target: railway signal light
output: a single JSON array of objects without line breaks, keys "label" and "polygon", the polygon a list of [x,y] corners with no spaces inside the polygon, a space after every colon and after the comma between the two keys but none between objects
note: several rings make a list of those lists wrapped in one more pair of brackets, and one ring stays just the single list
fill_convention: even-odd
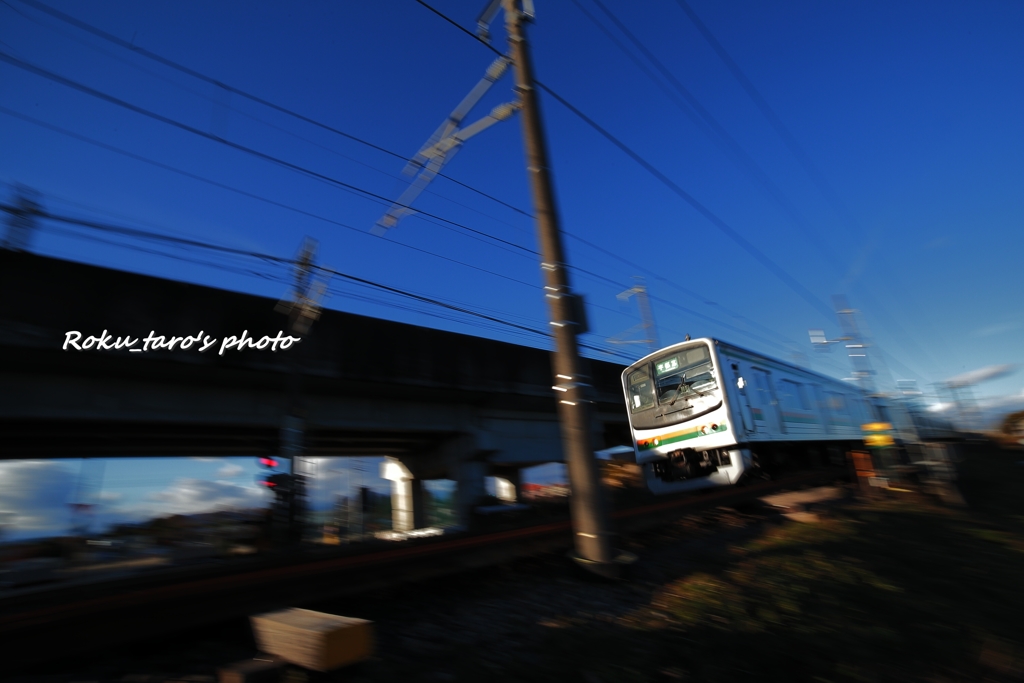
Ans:
[{"label": "railway signal light", "polygon": [[257,482],[261,485],[273,491],[277,494],[289,493],[293,488],[292,476],[286,473],[278,472],[276,473],[261,475],[257,477]]},{"label": "railway signal light", "polygon": [[266,456],[258,458],[259,465],[265,468],[272,469],[279,467],[280,462],[277,458]]}]

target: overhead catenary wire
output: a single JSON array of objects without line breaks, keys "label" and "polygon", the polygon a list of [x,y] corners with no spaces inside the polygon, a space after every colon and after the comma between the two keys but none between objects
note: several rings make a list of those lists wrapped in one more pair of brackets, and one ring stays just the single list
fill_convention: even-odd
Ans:
[{"label": "overhead catenary wire", "polygon": [[[640,155],[540,80],[535,80],[536,86],[551,96],[574,115],[605,138],[688,203],[713,224],[742,247],[792,290],[819,312],[831,319],[834,312],[796,280],[710,210]],[[416,0],[416,2],[459,30],[483,45],[496,54],[501,54],[494,46],[423,0]]]},{"label": "overhead catenary wire", "polygon": [[[205,77],[204,80],[208,80],[210,82],[222,87],[225,85],[214,79],[210,79],[209,77]],[[524,215],[529,215],[529,213],[522,210],[517,207],[514,207],[508,204],[509,208],[510,208],[514,209],[520,213]],[[37,7],[37,9],[44,6],[41,5],[41,3],[37,3],[27,2],[26,4]],[[536,252],[522,248],[520,245],[515,245],[527,253],[535,254]],[[387,151],[391,154],[397,157],[402,158],[404,159],[405,157],[401,155],[398,155],[394,153],[387,150],[383,150],[383,151]],[[220,141],[220,138],[217,138],[217,136],[205,136],[216,140]],[[715,322],[721,322],[712,318],[705,316],[703,316]],[[356,188],[356,192],[366,192],[360,188]],[[434,217],[437,219],[442,221],[446,221],[446,219],[439,217]],[[382,198],[378,197],[382,201],[386,201],[388,200]],[[242,94],[248,96],[246,93],[239,92],[239,94]],[[669,304],[670,305],[674,305],[678,306],[678,304],[674,304],[674,302]],[[132,47],[125,44],[124,46],[129,48]],[[238,89],[227,88],[233,91]],[[348,134],[341,133],[344,135],[348,136]],[[256,101],[259,101],[259,98],[256,98]],[[139,49],[134,51],[139,52]],[[453,223],[454,222],[448,221],[449,223]],[[569,235],[573,238],[575,236]],[[120,42],[124,43],[124,40]],[[202,130],[198,132],[202,133]],[[194,74],[189,74],[192,75],[196,75]],[[465,227],[467,226],[463,226],[461,227]],[[445,258],[447,257],[443,257],[441,258]],[[202,76],[201,73],[200,76]],[[658,300],[657,297],[656,300]],[[302,171],[305,172],[307,171]],[[673,285],[674,287],[674,282]]]},{"label": "overhead catenary wire", "polygon": [[626,49],[624,45],[602,26],[592,14],[577,0],[572,0],[577,7],[593,23],[597,26],[657,85],[662,88],[685,114],[707,133],[741,168],[755,179],[777,203],[793,223],[800,229],[811,244],[836,267],[842,267],[839,257],[826,245],[818,234],[780,188],[711,113],[675,76],[625,25],[601,0],[591,0],[645,57],[684,99],[687,106],[680,102],[646,66]]},{"label": "overhead catenary wire", "polygon": [[[853,214],[827,179],[764,97],[710,30],[685,0],[675,0],[687,17],[747,94],[796,159],[822,195],[829,203],[845,224],[850,234],[860,232]],[[938,368],[937,364],[927,352],[913,341],[896,318],[889,315],[882,303],[871,296],[874,305],[887,319],[887,323],[900,334],[902,341],[912,346],[914,355],[921,357],[934,369]]]},{"label": "overhead catenary wire", "polygon": [[[221,245],[188,238],[162,234],[80,218],[55,214],[40,209],[36,214],[38,218],[95,229],[109,233],[150,240],[156,240],[179,246],[203,249],[218,253],[249,257],[274,265],[295,266],[295,259]],[[448,303],[433,297],[418,294],[325,266],[315,264],[310,267],[323,274],[392,294],[485,320],[502,326],[549,338],[551,334],[544,330],[516,323],[474,310],[466,306]],[[586,348],[629,358],[623,354],[617,353],[589,344],[580,344]],[[0,212],[13,213],[18,209],[12,205],[0,204]]]},{"label": "overhead catenary wire", "polygon": [[[544,83],[536,79],[536,86],[555,98],[559,103],[635,161],[643,168],[695,208],[706,218],[742,247],[792,290],[811,305],[816,310],[830,319],[834,314],[832,310],[769,258],[721,219],[632,149]],[[501,54],[494,46],[423,0],[416,0],[417,3],[481,44],[495,54]]]},{"label": "overhead catenary wire", "polygon": [[[25,4],[47,13],[61,20],[71,24],[96,35],[104,39],[143,55],[156,61],[176,69],[181,72],[226,89],[248,98],[261,104],[264,104],[283,112],[295,116],[300,119],[314,124],[348,138],[353,139],[366,144],[373,148],[387,153],[395,157],[405,159],[405,157],[396,153],[373,144],[352,135],[320,123],[296,113],[292,111],[269,102],[235,87],[227,85],[218,80],[179,64],[131,44],[83,22],[51,8],[34,0],[23,0]],[[434,219],[428,222],[433,222],[435,220],[454,225],[463,229],[473,231],[474,229],[425,212],[418,212],[423,220]],[[493,200],[498,202],[519,213],[526,216],[531,216],[532,214],[520,208],[507,203],[479,191],[474,188],[469,188]],[[376,199],[382,203],[387,201],[386,199],[362,189],[354,186],[346,185],[345,189]],[[207,138],[222,142],[240,148],[242,147],[226,141],[217,136],[211,135],[199,130],[189,127],[189,132],[197,133]],[[336,183],[338,182],[306,169],[296,169],[302,172],[316,176],[322,181]],[[642,267],[643,271],[648,273],[662,281],[667,283],[674,287],[680,288],[674,283],[661,277]],[[678,304],[655,297],[651,297],[656,301],[663,303],[676,308],[680,308]],[[571,233],[567,233],[569,237],[575,239],[591,246],[596,246]],[[519,245],[514,245],[528,253],[536,256],[536,251],[524,248]],[[739,319],[743,319],[742,316],[738,316],[717,304],[713,304]],[[716,322],[720,322],[712,317],[697,314],[698,316]],[[495,240],[500,240],[484,233],[476,231],[479,234]],[[338,225],[344,225],[336,221],[331,221],[322,217],[317,217],[323,220],[327,220]],[[683,288],[680,289],[689,295],[694,294]],[[281,163],[282,161],[275,158],[271,159],[276,163]],[[248,150],[248,148],[244,148],[246,151],[255,152],[255,150]],[[118,101],[117,104],[128,104]],[[177,122],[172,122],[172,125],[178,125]],[[96,90],[88,94],[96,94]],[[688,313],[689,309],[681,309]],[[64,85],[70,85],[66,81]],[[352,229],[351,226],[343,226]],[[505,244],[513,244],[506,241]],[[608,254],[607,250],[601,250]],[[475,268],[480,269],[474,266],[468,266]],[[258,154],[262,155],[262,153],[256,152]],[[265,158],[270,155],[264,155]],[[293,206],[291,210],[295,210]],[[449,258],[441,256],[441,258]],[[619,286],[618,282],[615,286]]]},{"label": "overhead catenary wire", "polygon": [[[100,29],[36,0],[17,0],[27,5],[114,44],[185,74],[203,81],[319,128],[393,157],[408,161],[408,157],[362,138],[334,127],[214,78],[176,62]],[[529,215],[520,208],[443,173],[437,173],[438,176],[519,213]]]},{"label": "overhead catenary wire", "polygon": [[[210,95],[182,84],[154,71],[75,36],[43,23],[36,18],[23,13],[6,0],[0,0],[2,4],[26,19],[48,30],[53,31],[88,48],[179,89],[218,105],[224,106]],[[239,115],[323,150],[329,153],[366,168],[394,180],[405,181],[401,177],[348,155],[289,129],[235,108],[229,107],[233,114]],[[445,201],[515,229],[520,227],[500,218],[458,201],[429,188],[425,191]],[[521,209],[457,181],[452,181],[521,214],[529,214]]]},{"label": "overhead catenary wire", "polygon": [[[195,135],[223,145],[335,186],[354,194],[380,202],[392,206],[395,202],[384,196],[313,170],[207,132],[128,102],[51,71],[17,58],[0,50],[0,61],[4,61],[16,67],[68,87]],[[532,251],[523,246],[440,216],[421,210],[415,210],[416,213],[437,220],[475,235],[498,243],[499,248],[513,248],[528,253]]]},{"label": "overhead catenary wire", "polygon": [[[239,194],[243,196],[339,227],[362,234],[369,233],[354,226],[287,204],[273,200],[267,197],[246,191],[134,153],[82,135],[66,129],[0,106],[0,112],[27,122],[98,147],[156,167],[165,170]],[[536,283],[531,283],[466,262],[402,242],[387,239],[386,244],[393,244],[408,249],[531,287],[536,287]]]},{"label": "overhead catenary wire", "polygon": [[[340,227],[362,234],[367,234],[363,230],[336,220],[329,218],[240,189],[184,170],[82,135],[66,129],[0,106],[0,112],[27,122],[98,147],[159,168],[275,206]],[[539,286],[498,272],[398,241],[387,240],[386,243],[396,245],[529,287],[535,288]],[[581,267],[572,267],[580,274],[594,281],[606,283],[615,288],[621,287],[621,283]],[[717,323],[722,322],[692,310],[665,299],[663,303],[698,317]],[[590,301],[588,305],[618,314],[623,313]],[[581,238],[577,238],[582,242],[611,255],[617,256]],[[729,327],[727,323],[720,323]]]},{"label": "overhead catenary wire", "polygon": [[[679,196],[713,225],[729,237],[810,305],[830,319],[834,315],[833,311],[790,275],[721,218],[638,153],[540,80],[535,80],[535,85],[552,97],[564,107],[628,156],[667,187]],[[499,55],[496,48],[423,0],[415,1]]]},{"label": "overhead catenary wire", "polygon": [[[364,232],[353,226],[288,205],[188,172],[81,135],[0,106],[0,112],[26,121],[99,147],[172,172],[241,194],[248,197],[360,233]],[[530,287],[537,287],[533,284],[414,246],[389,240],[389,242],[410,249]],[[742,334],[747,332],[710,317],[682,306],[674,302],[657,299],[665,304],[698,317],[722,324]],[[607,283],[616,288],[620,287],[621,283],[581,267],[572,267],[575,271],[595,281]],[[610,253],[582,238],[577,238],[582,242],[606,253]],[[611,309],[590,302],[592,306],[615,312]],[[536,255],[536,251],[528,250],[531,254]]]}]

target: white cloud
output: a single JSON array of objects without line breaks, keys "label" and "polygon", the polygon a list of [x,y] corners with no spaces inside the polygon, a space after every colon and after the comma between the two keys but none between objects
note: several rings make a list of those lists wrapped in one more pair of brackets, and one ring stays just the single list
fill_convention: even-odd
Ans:
[{"label": "white cloud", "polygon": [[244,468],[236,464],[226,464],[217,471],[217,476],[228,478],[236,477],[244,471]]},{"label": "white cloud", "polygon": [[8,532],[21,535],[55,533],[68,530],[71,515],[69,505],[74,492],[77,471],[66,463],[55,461],[10,461],[0,463],[0,509],[9,525]]},{"label": "white cloud", "polygon": [[228,508],[247,508],[263,506],[268,502],[268,493],[254,486],[245,486],[223,481],[211,481],[196,479],[180,479],[166,489],[149,495],[148,500],[152,502],[151,508],[155,514],[194,514]]},{"label": "white cloud", "polygon": [[987,326],[973,331],[971,335],[978,337],[985,337],[992,336],[1020,329],[1024,326],[1019,322],[1010,322],[1008,323],[999,323]]}]

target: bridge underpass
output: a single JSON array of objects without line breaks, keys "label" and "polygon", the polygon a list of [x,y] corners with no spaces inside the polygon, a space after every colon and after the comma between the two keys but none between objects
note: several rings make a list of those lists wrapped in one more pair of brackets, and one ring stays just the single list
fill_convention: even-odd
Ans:
[{"label": "bridge underpass", "polygon": [[[220,339],[246,331],[253,337],[273,336],[285,327],[284,317],[274,312],[274,300],[20,253],[0,252],[0,429],[5,436],[0,458],[37,458],[262,455],[281,453],[280,431],[288,411],[288,387],[294,369],[286,354],[291,353],[298,373],[307,456],[391,456],[403,467],[395,489],[438,477],[458,482],[458,505],[463,516],[484,493],[483,478],[494,473],[518,485],[518,469],[563,459],[554,397],[549,351],[333,311],[325,311],[308,337],[288,351],[247,350],[201,353],[196,350],[131,352],[62,350],[67,331],[142,338],[151,332],[169,337],[203,334]],[[630,442],[619,382],[620,365],[592,360],[588,362],[595,393],[595,426],[599,448]]]}]

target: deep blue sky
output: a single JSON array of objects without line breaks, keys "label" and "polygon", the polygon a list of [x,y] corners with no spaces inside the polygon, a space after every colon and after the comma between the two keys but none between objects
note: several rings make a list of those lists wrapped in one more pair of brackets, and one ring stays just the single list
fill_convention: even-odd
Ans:
[{"label": "deep blue sky", "polygon": [[[1020,274],[1024,121],[1024,7],[1018,3],[757,2],[713,3],[696,0],[690,6],[791,136],[788,145],[676,2],[608,3],[612,12],[714,119],[712,125],[675,104],[579,8],[598,18],[620,42],[636,50],[592,0],[539,4],[530,32],[538,77],[671,178],[777,266],[767,268],[674,193],[548,96],[542,99],[564,229],[647,269],[631,267],[568,237],[569,261],[614,283],[574,274],[574,284],[587,295],[595,345],[637,323],[637,313],[614,299],[638,275],[647,275],[662,343],[710,334],[783,357],[806,353],[813,368],[841,377],[849,373],[842,353],[816,354],[807,342],[808,327],[839,336],[836,320],[822,311],[840,291],[859,309],[894,378],[931,383],[981,366],[1024,361]],[[166,165],[351,226],[345,229],[126,157],[2,113],[0,180],[37,188],[47,210],[191,236],[234,247],[291,257],[307,233],[321,241],[321,261],[345,272],[542,328],[546,319],[536,258],[410,216],[383,239],[366,234],[385,206],[1,63],[2,107]],[[411,0],[373,3],[51,2],[51,6],[133,44],[387,149],[410,156],[474,84],[493,57],[487,49]],[[0,51],[190,126],[382,195],[395,198],[403,188],[402,161],[268,109],[88,34],[16,0],[0,4]],[[285,284],[80,239],[47,229],[35,242],[43,253],[276,297],[285,293]],[[467,144],[445,172],[516,207],[530,208],[518,119],[488,130]],[[532,249],[535,241],[531,219],[440,178],[416,207]],[[498,328],[443,319],[383,303],[397,299],[337,281],[329,307],[527,342]],[[437,0],[438,10],[471,27],[482,3]],[[193,251],[186,256],[285,277],[283,269]],[[981,395],[1020,393],[1022,378],[1013,376],[978,388]],[[473,113],[477,116],[512,96],[507,76]],[[781,271],[820,300],[816,308],[779,277]],[[483,272],[399,245],[409,245],[495,273]],[[500,21],[494,37],[505,46]]]},{"label": "deep blue sky", "polygon": [[[615,300],[637,274],[647,277],[662,345],[696,336],[715,336],[842,377],[850,373],[842,352],[816,353],[808,343],[808,327],[839,336],[830,296],[845,293],[877,345],[874,357],[883,379],[917,379],[922,387],[983,366],[1024,363],[1021,257],[1024,252],[1024,3],[691,1],[690,7],[751,87],[748,91],[675,0],[606,3],[615,16],[689,94],[683,97],[659,75],[658,86],[587,15],[594,17],[654,73],[659,73],[593,0],[538,2],[536,24],[529,29],[538,77],[668,177],[758,252],[756,257],[576,116],[542,92],[542,104],[569,261],[590,274],[573,273],[573,284],[587,296],[592,332],[583,341],[598,346],[639,322],[637,310]],[[543,330],[547,321],[537,257],[413,215],[381,239],[368,233],[386,206],[0,62],[0,199],[11,200],[15,182],[35,188],[48,211],[291,258],[306,234],[320,241],[319,261],[344,272]],[[363,3],[49,1],[50,6],[146,50],[403,156],[411,156],[483,74],[493,53],[412,0]],[[0,52],[183,124],[383,196],[396,199],[406,184],[401,160],[244,99],[115,45],[16,0],[0,2]],[[277,298],[287,294],[287,271],[277,266],[46,222],[33,247],[40,253]],[[115,508],[163,504],[161,510],[252,499],[254,465],[248,461],[191,464],[187,474],[169,463],[145,465],[153,481],[107,492]],[[444,171],[454,178],[521,210],[530,208],[518,118],[473,138]],[[542,346],[546,340],[335,279],[328,307]],[[531,218],[444,179],[437,179],[415,207],[529,249],[537,248]],[[437,9],[472,28],[482,1],[435,0]],[[1020,372],[976,387],[979,397],[1022,395]],[[191,178],[29,122],[25,117],[236,190]],[[469,121],[512,97],[509,75],[475,109]],[[77,464],[18,465],[45,471],[71,487]],[[640,345],[619,347],[627,358],[647,353]],[[503,49],[505,34],[499,21],[493,35]],[[58,518],[68,491],[48,514]]]}]

